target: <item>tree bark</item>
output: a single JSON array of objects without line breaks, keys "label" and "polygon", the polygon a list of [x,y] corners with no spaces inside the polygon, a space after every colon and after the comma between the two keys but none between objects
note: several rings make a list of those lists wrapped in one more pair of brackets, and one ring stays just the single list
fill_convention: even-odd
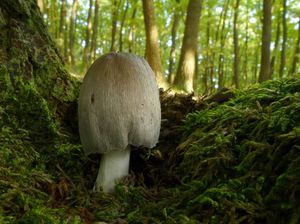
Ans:
[{"label": "tree bark", "polygon": [[163,70],[161,62],[160,51],[158,40],[158,32],[155,19],[153,0],[143,0],[143,7],[144,19],[146,34],[146,58],[154,72],[158,83],[159,87],[165,88],[169,87],[168,86],[163,76]]},{"label": "tree bark", "polygon": [[286,0],[282,0],[282,6],[283,10],[282,15],[282,25],[283,31],[281,51],[280,66],[279,72],[279,76],[281,79],[284,75],[286,62],[286,51],[287,33],[287,23],[286,19],[287,5]]},{"label": "tree bark", "polygon": [[238,27],[237,23],[239,6],[240,2],[240,0],[236,0],[236,2],[234,8],[234,20],[233,24],[234,48],[234,57],[233,76],[233,84],[234,84],[236,88],[240,88],[239,77],[240,76],[239,71],[239,65],[240,61],[239,56],[239,52],[238,33]]},{"label": "tree bark", "polygon": [[[69,121],[74,118],[69,113],[72,107],[76,111],[76,105],[78,94],[78,82],[67,73],[63,66],[63,62],[54,43],[47,30],[35,0],[17,1],[19,0],[2,0],[0,6],[0,29],[1,33],[0,50],[0,77],[7,76],[14,85],[12,86],[17,89],[17,80],[21,79],[25,83],[31,83],[42,98],[51,113],[52,117],[58,121],[65,122]],[[0,89],[2,88],[0,81]]]},{"label": "tree bark", "polygon": [[202,4],[202,0],[190,0],[188,6],[187,15],[185,23],[185,28],[179,63],[176,76],[174,81],[174,85],[181,90],[188,92],[193,92],[193,81],[195,73],[196,65],[196,61],[195,59],[197,54],[199,26]]},{"label": "tree bark", "polygon": [[69,58],[68,62],[73,66],[75,65],[74,48],[75,40],[75,32],[76,16],[78,4],[78,0],[73,0],[72,10],[70,20],[69,37]]},{"label": "tree bark", "polygon": [[176,45],[177,33],[179,22],[180,16],[178,7],[179,3],[179,0],[176,0],[176,7],[173,14],[173,21],[171,33],[171,44],[169,60],[169,65],[168,72],[169,72],[168,77],[168,81],[171,85],[173,83],[174,79],[174,68],[176,56]]},{"label": "tree bark", "polygon": [[261,68],[259,78],[259,82],[262,82],[271,79],[271,74],[270,57],[270,53],[271,33],[271,23],[272,23],[271,19],[272,13],[271,15],[272,7],[272,1],[270,0],[264,0],[263,3],[263,26],[262,37],[261,58]]}]

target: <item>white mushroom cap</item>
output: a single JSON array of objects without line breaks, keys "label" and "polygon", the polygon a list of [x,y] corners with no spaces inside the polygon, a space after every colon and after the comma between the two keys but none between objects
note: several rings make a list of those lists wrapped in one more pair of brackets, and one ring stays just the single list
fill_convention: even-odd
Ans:
[{"label": "white mushroom cap", "polygon": [[95,153],[105,153],[116,150],[124,150],[128,145],[139,146],[143,146],[151,148],[158,142],[161,118],[161,112],[158,89],[154,74],[147,62],[142,58],[132,54],[126,53],[109,53],[96,60],[90,68],[85,76],[81,87],[79,99],[79,125],[80,135],[84,150],[86,154]]}]

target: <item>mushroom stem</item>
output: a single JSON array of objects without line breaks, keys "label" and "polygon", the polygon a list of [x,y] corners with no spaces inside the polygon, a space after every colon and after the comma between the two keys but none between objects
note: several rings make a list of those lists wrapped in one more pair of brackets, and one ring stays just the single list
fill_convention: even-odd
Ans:
[{"label": "mushroom stem", "polygon": [[129,169],[130,151],[130,147],[129,144],[125,150],[116,151],[112,151],[108,153],[104,154],[102,154],[102,159],[101,157],[100,165],[97,178],[95,183],[94,190],[95,191],[99,191],[102,189],[106,193],[115,191],[114,190],[116,181],[125,176],[128,175]]}]

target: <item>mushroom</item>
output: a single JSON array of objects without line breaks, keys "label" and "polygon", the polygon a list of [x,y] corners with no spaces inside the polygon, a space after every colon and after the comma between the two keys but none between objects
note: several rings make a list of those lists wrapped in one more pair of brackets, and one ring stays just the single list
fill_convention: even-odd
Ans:
[{"label": "mushroom", "polygon": [[102,154],[98,173],[94,188],[95,191],[114,192],[115,182],[129,173],[130,148],[131,145],[138,147],[142,146],[150,148],[154,147],[158,141],[160,129],[161,115],[161,110],[159,98],[159,93],[154,74],[146,60],[133,54],[127,53],[110,53],[102,56],[93,63],[85,76],[80,90],[78,110],[80,136],[84,151],[87,155],[89,154],[98,153]]}]

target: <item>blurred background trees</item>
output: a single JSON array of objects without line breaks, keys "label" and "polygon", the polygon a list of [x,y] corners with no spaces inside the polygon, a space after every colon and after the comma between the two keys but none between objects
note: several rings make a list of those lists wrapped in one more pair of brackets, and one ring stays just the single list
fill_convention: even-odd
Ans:
[{"label": "blurred background trees", "polygon": [[174,86],[179,89],[189,92],[208,93],[224,87],[230,87],[243,88],[251,84],[269,79],[277,79],[289,76],[294,76],[300,72],[299,58],[300,46],[300,2],[296,0],[221,0],[199,0],[195,1],[183,0],[151,0],[145,1],[133,0],[38,0],[39,5],[50,33],[56,41],[62,56],[70,71],[79,75],[83,76],[90,65],[99,55],[112,51],[132,52],[147,58],[154,71],[161,86]]}]

